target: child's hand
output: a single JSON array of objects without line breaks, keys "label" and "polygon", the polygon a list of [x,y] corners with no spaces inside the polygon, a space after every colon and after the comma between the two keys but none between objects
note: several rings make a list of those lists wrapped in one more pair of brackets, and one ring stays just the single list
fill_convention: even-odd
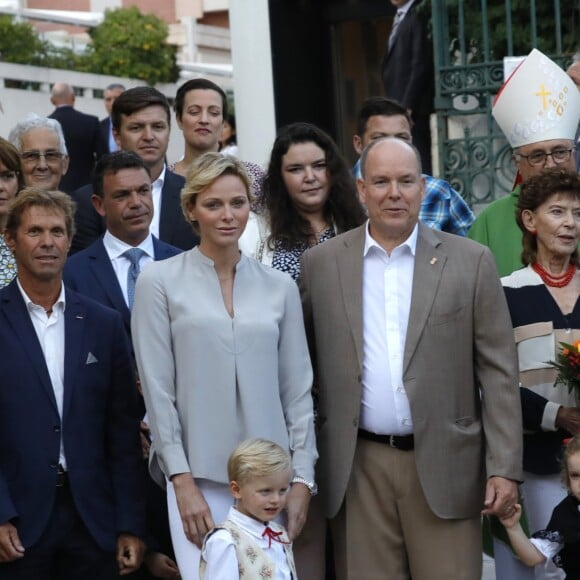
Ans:
[{"label": "child's hand", "polygon": [[180,574],[176,563],[170,557],[158,552],[152,552],[147,555],[145,559],[145,563],[150,572],[155,578],[159,578],[167,580],[176,580],[180,578]]},{"label": "child's hand", "polygon": [[504,526],[505,528],[509,529],[513,528],[517,523],[518,525],[521,515],[522,509],[521,504],[515,503],[513,510],[510,515],[499,516],[500,521]]}]

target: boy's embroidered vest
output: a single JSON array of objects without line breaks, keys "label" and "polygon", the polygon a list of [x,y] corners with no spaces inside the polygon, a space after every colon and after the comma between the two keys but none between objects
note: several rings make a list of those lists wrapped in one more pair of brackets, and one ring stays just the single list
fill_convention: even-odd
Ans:
[{"label": "boy's embroidered vest", "polygon": [[[204,542],[217,530],[224,529],[230,533],[234,542],[238,564],[240,580],[265,580],[274,578],[276,571],[275,563],[261,547],[246,533],[230,520],[226,520],[223,524],[217,526],[206,538]],[[294,580],[298,580],[293,557],[292,547],[290,543],[284,543],[283,546],[287,562]],[[269,523],[271,529],[277,532],[284,532],[281,538],[284,542],[288,542],[287,536],[284,528],[274,523]],[[206,564],[201,558],[200,567],[200,578],[204,580]]]}]

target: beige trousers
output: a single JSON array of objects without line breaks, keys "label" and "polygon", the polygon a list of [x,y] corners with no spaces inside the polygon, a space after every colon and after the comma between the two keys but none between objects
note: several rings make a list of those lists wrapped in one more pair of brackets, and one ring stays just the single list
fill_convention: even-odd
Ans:
[{"label": "beige trousers", "polygon": [[480,518],[457,520],[442,519],[434,515],[427,503],[419,481],[413,451],[401,451],[384,444],[358,439],[351,477],[343,504],[336,518],[330,522],[334,546],[336,576],[338,580],[468,580],[480,580],[482,564]]}]

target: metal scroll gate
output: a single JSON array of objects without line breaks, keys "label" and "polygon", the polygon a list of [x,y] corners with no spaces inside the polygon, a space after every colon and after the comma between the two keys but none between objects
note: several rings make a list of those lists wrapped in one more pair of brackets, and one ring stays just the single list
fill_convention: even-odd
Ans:
[{"label": "metal scroll gate", "polygon": [[[432,31],[434,46],[436,93],[435,107],[436,111],[439,164],[439,174],[452,183],[476,212],[487,204],[511,191],[515,170],[511,158],[511,150],[491,115],[492,101],[503,81],[503,57],[508,56],[525,56],[533,48],[537,48],[564,66],[570,63],[575,52],[580,50],[580,0],[431,0]],[[429,3],[424,2],[423,9],[429,10]]]}]

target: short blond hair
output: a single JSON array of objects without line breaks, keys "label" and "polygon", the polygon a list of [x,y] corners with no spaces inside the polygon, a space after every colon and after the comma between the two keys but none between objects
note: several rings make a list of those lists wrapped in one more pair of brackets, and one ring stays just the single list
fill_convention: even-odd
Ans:
[{"label": "short blond hair", "polygon": [[31,207],[40,207],[46,210],[62,213],[64,217],[67,236],[71,241],[76,232],[75,222],[74,218],[76,210],[76,204],[66,193],[56,190],[52,191],[48,191],[33,187],[29,187],[22,190],[12,203],[9,211],[5,228],[8,233],[15,239],[17,231],[22,222],[22,217],[25,211]]},{"label": "short blond hair", "polygon": [[229,480],[242,484],[255,477],[261,477],[274,475],[286,469],[290,470],[291,462],[289,454],[279,445],[271,441],[260,438],[246,440],[239,444],[229,457],[227,468]]},{"label": "short blond hair", "polygon": [[[246,171],[243,163],[234,157],[216,152],[209,152],[199,156],[190,166],[186,178],[186,182],[181,192],[181,203],[182,211],[187,221],[190,221],[188,210],[195,206],[197,195],[209,187],[219,178],[225,175],[233,175],[239,177],[243,183],[249,201],[252,201],[250,192],[251,186],[251,180]],[[192,222],[195,231],[198,232],[196,222]]]},{"label": "short blond hair", "polygon": [[570,476],[568,463],[568,459],[572,456],[580,452],[580,435],[575,435],[568,441],[564,448],[561,465],[562,466],[561,473],[561,478],[562,482],[568,491],[570,492]]}]

